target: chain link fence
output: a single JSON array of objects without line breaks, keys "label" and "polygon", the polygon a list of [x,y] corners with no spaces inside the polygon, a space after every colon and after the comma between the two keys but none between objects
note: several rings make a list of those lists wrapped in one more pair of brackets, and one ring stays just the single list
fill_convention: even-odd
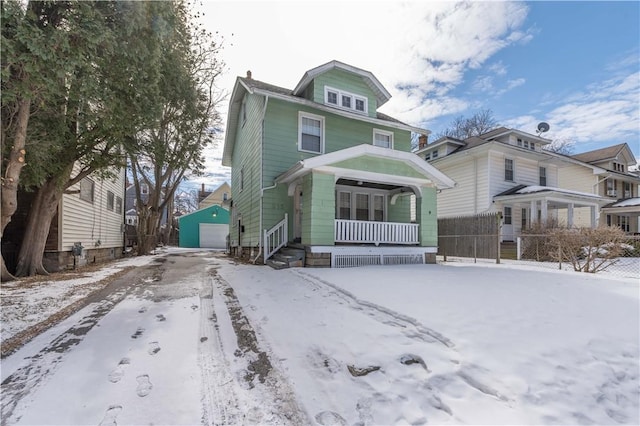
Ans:
[{"label": "chain link fence", "polygon": [[[547,234],[527,234],[519,237],[514,242],[498,243],[498,235],[455,235],[439,236],[438,260],[444,262],[495,263],[513,264],[541,268],[582,272],[589,271],[602,275],[640,279],[640,236],[627,236],[612,243],[606,243],[593,246],[576,246],[567,240],[564,246],[562,240]],[[501,247],[499,251],[495,250],[487,251],[478,249],[483,246]]]}]

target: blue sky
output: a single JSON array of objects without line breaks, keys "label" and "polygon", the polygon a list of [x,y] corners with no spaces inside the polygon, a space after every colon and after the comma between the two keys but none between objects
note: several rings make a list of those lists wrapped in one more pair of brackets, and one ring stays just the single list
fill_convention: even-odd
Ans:
[{"label": "blue sky", "polygon": [[[392,99],[380,110],[409,124],[426,128],[438,135],[457,116],[470,116],[483,109],[491,109],[499,124],[533,133],[540,121],[549,122],[551,129],[545,137],[572,141],[575,154],[627,141],[636,157],[640,157],[640,2],[455,2],[343,1],[339,2],[209,1],[204,0],[205,26],[226,38],[222,57],[229,68],[219,82],[220,89],[231,92],[236,76],[244,76],[249,69],[255,79],[289,88],[295,87],[305,71],[334,59],[371,71],[392,94]],[[204,181],[213,187],[229,177],[229,170],[220,166],[222,141],[217,149],[209,151],[208,166],[211,173]],[[225,118],[227,105],[222,105]]]}]

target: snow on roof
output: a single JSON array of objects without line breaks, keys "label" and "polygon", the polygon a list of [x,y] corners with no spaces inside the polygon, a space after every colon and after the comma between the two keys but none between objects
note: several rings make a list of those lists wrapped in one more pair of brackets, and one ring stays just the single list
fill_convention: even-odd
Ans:
[{"label": "snow on roof", "polygon": [[630,198],[628,199],[622,200],[618,202],[613,203],[608,207],[623,207],[636,206],[640,206],[640,198]]},{"label": "snow on roof", "polygon": [[513,192],[513,193],[518,194],[524,194],[540,192],[549,191],[567,194],[583,196],[596,198],[600,198],[600,196],[596,194],[577,191],[560,188],[544,186],[532,185],[530,186],[525,186]]}]

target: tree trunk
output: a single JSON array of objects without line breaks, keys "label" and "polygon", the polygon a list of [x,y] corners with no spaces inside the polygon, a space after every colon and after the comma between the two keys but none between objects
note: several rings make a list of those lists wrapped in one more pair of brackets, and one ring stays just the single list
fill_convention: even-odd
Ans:
[{"label": "tree trunk", "polygon": [[38,274],[48,274],[43,265],[43,256],[51,222],[55,214],[58,205],[64,191],[57,185],[55,180],[48,180],[39,189],[29,212],[24,236],[18,258],[18,262],[16,270],[16,276],[30,276]]},{"label": "tree trunk", "polygon": [[138,255],[148,255],[155,248],[157,237],[159,214],[152,209],[145,209],[138,212]]},{"label": "tree trunk", "polygon": [[[17,209],[17,194],[20,174],[22,168],[25,164],[25,158],[26,152],[25,148],[27,127],[30,115],[30,101],[23,99],[18,104],[15,135],[9,157],[2,183],[0,217],[0,240],[6,227]],[[15,278],[8,272],[3,257],[0,274],[1,281],[8,281]]]}]

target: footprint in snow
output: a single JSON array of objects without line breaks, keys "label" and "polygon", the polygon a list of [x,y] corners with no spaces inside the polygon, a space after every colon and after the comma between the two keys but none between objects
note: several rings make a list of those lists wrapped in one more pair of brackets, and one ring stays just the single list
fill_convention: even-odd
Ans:
[{"label": "footprint in snow", "polygon": [[119,382],[122,378],[124,375],[124,371],[126,367],[130,364],[130,359],[128,358],[122,358],[116,368],[110,372],[108,377],[110,382],[115,383]]},{"label": "footprint in snow", "polygon": [[149,355],[154,355],[158,353],[161,349],[157,341],[155,341],[149,343],[149,349],[148,351]]},{"label": "footprint in snow", "polygon": [[138,327],[135,333],[132,335],[131,336],[132,339],[136,339],[142,335],[145,330],[144,328],[140,327]]},{"label": "footprint in snow", "polygon": [[162,314],[160,314],[156,315],[156,317],[157,321],[162,322],[162,321],[166,321],[166,317]]},{"label": "footprint in snow", "polygon": [[326,426],[333,425],[342,426],[346,426],[347,424],[346,420],[341,416],[337,413],[330,411],[324,411],[316,414],[315,419],[320,425]]},{"label": "footprint in snow", "polygon": [[153,386],[149,379],[149,377],[146,373],[137,377],[138,386],[137,387],[136,392],[139,397],[143,397],[147,396],[150,392]]},{"label": "footprint in snow", "polygon": [[116,420],[117,416],[122,410],[122,406],[118,405],[111,405],[107,410],[103,419],[99,424],[99,426],[117,426]]},{"label": "footprint in snow", "polygon": [[147,307],[144,306],[142,307],[138,310],[138,313],[145,313],[147,311]]}]

